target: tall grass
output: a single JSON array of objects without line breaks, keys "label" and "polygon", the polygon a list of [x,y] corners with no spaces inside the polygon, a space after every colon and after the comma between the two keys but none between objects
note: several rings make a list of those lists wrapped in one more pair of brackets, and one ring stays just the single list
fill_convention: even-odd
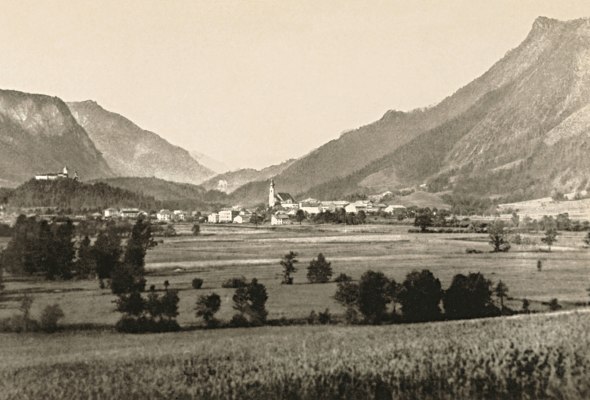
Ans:
[{"label": "tall grass", "polygon": [[189,332],[136,337],[112,334],[67,334],[60,336],[0,336],[0,355],[4,361],[0,367],[0,398],[78,399],[83,398],[108,399],[172,398],[177,399],[398,399],[590,399],[590,313],[565,315],[538,315],[519,318],[377,327],[296,327],[243,329],[202,332]]}]

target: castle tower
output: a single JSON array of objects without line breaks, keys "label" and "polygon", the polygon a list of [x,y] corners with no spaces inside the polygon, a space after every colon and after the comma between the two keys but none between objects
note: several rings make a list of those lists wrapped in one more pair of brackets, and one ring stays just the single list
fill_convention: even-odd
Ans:
[{"label": "castle tower", "polygon": [[275,197],[275,184],[273,179],[271,179],[269,193],[269,201],[268,203],[271,208],[275,206],[276,202]]}]

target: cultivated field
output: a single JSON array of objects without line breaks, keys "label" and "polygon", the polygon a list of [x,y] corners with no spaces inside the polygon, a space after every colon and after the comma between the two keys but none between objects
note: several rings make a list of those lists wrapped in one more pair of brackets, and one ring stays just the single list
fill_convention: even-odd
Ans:
[{"label": "cultivated field", "polygon": [[[565,309],[589,300],[586,289],[590,286],[590,250],[583,247],[583,233],[562,232],[551,253],[539,252],[543,245],[514,246],[509,253],[465,254],[465,248],[472,248],[489,251],[486,234],[407,234],[407,226],[378,225],[348,226],[325,225],[315,226],[287,226],[276,229],[247,227],[203,225],[201,237],[182,236],[167,239],[149,252],[147,257],[148,285],[155,284],[158,289],[163,289],[163,282],[168,279],[171,288],[180,290],[180,324],[186,326],[198,324],[193,309],[197,296],[214,291],[222,297],[222,308],[218,315],[220,319],[229,320],[233,314],[231,298],[235,290],[221,288],[221,283],[230,277],[242,275],[249,279],[255,277],[268,287],[269,299],[267,305],[270,319],[287,318],[305,318],[312,310],[321,311],[328,307],[334,315],[344,311],[332,298],[336,284],[308,284],[305,277],[308,262],[321,251],[332,263],[334,274],[345,273],[356,279],[368,269],[378,270],[401,282],[410,270],[428,268],[441,280],[445,289],[456,273],[480,272],[495,282],[501,279],[510,288],[508,305],[519,310],[524,297],[531,300],[531,310],[548,310],[542,303],[556,297]],[[17,312],[19,299],[26,290],[34,296],[32,315],[37,316],[45,305],[59,303],[65,313],[64,324],[113,325],[120,316],[114,311],[113,297],[109,290],[100,290],[96,281],[51,282],[12,279],[8,277],[6,302],[0,304],[0,319]],[[279,259],[290,250],[297,251],[300,260],[294,286],[281,285]],[[203,289],[193,290],[190,282],[195,276],[204,279]],[[539,235],[524,235],[529,241],[541,243]],[[543,271],[537,272],[537,260],[543,260]]]},{"label": "cultivated field", "polygon": [[0,399],[11,399],[314,399],[586,399],[590,397],[590,313],[576,310],[566,314],[542,314],[471,321],[373,327],[305,326],[197,331],[166,334],[126,335],[109,332],[68,332],[54,335],[14,334],[0,335]]}]

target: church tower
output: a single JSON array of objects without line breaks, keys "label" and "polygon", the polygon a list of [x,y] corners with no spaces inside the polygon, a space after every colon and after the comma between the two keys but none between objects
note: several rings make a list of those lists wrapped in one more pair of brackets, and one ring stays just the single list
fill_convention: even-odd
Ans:
[{"label": "church tower", "polygon": [[276,203],[275,196],[275,184],[273,179],[271,179],[269,193],[269,199],[268,204],[270,208],[274,207]]}]

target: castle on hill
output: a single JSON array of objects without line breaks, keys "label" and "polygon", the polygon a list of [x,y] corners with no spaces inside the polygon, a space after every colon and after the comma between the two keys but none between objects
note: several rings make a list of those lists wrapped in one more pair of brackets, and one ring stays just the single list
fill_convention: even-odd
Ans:
[{"label": "castle on hill", "polygon": [[[64,166],[64,167],[61,172],[53,173],[39,174],[41,175],[35,175],[35,180],[42,181],[52,181],[60,179],[68,179],[70,178],[69,174],[67,166]],[[77,180],[78,176],[77,172],[74,172],[74,174],[71,178],[72,179]]]}]

